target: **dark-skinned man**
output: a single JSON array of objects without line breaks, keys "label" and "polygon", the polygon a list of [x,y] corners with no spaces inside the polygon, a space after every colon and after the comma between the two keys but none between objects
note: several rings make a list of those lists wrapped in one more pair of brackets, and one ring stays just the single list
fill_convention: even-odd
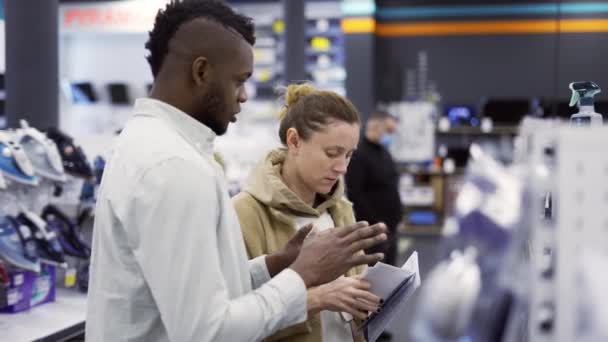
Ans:
[{"label": "dark-skinned man", "polygon": [[319,233],[305,239],[311,227],[303,229],[279,252],[248,261],[242,235],[220,166],[213,159],[213,142],[215,137],[224,133],[247,99],[244,83],[252,75],[254,34],[251,19],[236,14],[220,1],[171,2],[158,14],[146,46],[150,52],[148,58],[154,78],[154,85],[150,98],[137,100],[132,117],[117,140],[105,169],[96,210],[86,330],[87,341],[99,342],[116,341],[148,342],[163,341],[258,341],[279,329],[305,321],[307,313],[306,289],[335,279],[353,266],[381,260],[382,254],[362,255],[356,253],[386,239],[384,226],[363,223]]}]

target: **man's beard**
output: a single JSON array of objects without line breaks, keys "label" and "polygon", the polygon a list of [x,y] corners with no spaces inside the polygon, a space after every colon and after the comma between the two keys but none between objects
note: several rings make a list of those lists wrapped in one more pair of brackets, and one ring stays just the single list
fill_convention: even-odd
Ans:
[{"label": "man's beard", "polygon": [[214,85],[205,96],[201,100],[201,111],[198,112],[199,121],[211,129],[215,134],[222,135],[226,132],[229,121],[224,121],[223,115],[227,115],[227,107],[225,103],[222,99],[220,88]]}]

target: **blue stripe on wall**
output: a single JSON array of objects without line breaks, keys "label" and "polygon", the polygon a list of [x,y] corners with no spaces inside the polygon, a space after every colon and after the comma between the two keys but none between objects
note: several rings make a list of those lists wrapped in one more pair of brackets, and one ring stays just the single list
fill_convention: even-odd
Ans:
[{"label": "blue stripe on wall", "polygon": [[344,16],[371,16],[375,14],[376,8],[374,1],[342,1],[341,9]]},{"label": "blue stripe on wall", "polygon": [[[439,17],[455,17],[500,16],[510,16],[556,15],[559,10],[559,4],[524,4],[522,5],[478,5],[444,6],[410,7],[379,8],[376,12],[376,17],[382,19],[399,19],[416,18]],[[587,14],[608,13],[608,2],[606,3],[566,3],[561,5],[561,14]]]}]

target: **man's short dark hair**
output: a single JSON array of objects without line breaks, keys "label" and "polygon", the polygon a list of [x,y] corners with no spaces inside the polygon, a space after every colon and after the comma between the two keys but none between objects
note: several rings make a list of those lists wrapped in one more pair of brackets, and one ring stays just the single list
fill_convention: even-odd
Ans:
[{"label": "man's short dark hair", "polygon": [[173,37],[181,25],[195,19],[202,18],[213,20],[227,28],[233,29],[237,32],[251,45],[255,45],[254,27],[252,19],[234,12],[230,7],[221,1],[214,0],[192,1],[183,0],[181,1],[172,0],[165,8],[158,11],[153,29],[149,33],[149,38],[144,47],[151,52],[146,58],[150,65],[154,79],[158,75],[169,49],[169,42]]}]

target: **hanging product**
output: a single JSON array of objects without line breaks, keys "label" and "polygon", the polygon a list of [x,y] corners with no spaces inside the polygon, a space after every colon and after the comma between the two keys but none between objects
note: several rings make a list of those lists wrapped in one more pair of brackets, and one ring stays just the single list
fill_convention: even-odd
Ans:
[{"label": "hanging product", "polygon": [[[14,219],[10,219],[7,217],[2,217],[0,220],[0,257],[5,260],[10,264],[18,268],[38,273],[40,270],[40,265],[37,258],[33,257],[31,259],[26,257],[26,254],[24,250],[24,246],[18,232],[19,227],[18,223]],[[31,251],[31,255],[35,256],[35,251]]]},{"label": "hanging product", "polygon": [[66,264],[62,248],[57,238],[57,234],[49,229],[45,221],[33,212],[25,211],[20,213],[17,218],[21,224],[27,225],[33,232],[36,240],[41,260],[46,263],[64,267]]},{"label": "hanging product", "polygon": [[22,147],[32,164],[35,173],[40,176],[56,182],[65,182],[66,178],[60,154],[55,143],[41,132],[34,128],[30,127],[25,120],[21,120],[21,128],[14,132],[16,139]]},{"label": "hanging product", "polygon": [[17,142],[5,132],[0,132],[0,170],[7,179],[12,180],[18,183],[32,185],[37,185],[39,181],[38,177],[36,177],[34,169],[31,163],[20,144]]},{"label": "hanging product", "polygon": [[75,145],[71,137],[57,129],[49,129],[47,132],[47,136],[54,141],[58,148],[62,159],[65,171],[73,176],[87,179],[93,177],[93,172],[89,162],[83,150],[79,146]]},{"label": "hanging product", "polygon": [[56,207],[53,205],[48,205],[43,210],[42,217],[47,223],[51,230],[57,233],[61,245],[65,253],[71,256],[83,259],[88,259],[91,253],[90,248],[84,241],[78,229],[78,227],[75,221],[70,219]]}]

